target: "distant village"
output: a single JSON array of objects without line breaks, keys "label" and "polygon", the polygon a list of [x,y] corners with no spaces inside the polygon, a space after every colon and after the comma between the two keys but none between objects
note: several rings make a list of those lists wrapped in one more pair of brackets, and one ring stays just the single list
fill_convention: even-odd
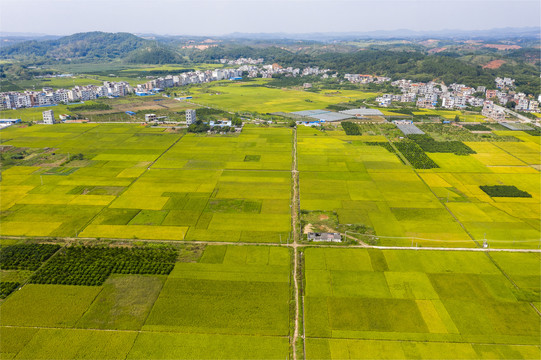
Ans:
[{"label": "distant village", "polygon": [[[253,65],[253,63],[261,63],[262,59],[255,60],[242,58],[235,61],[235,64],[244,64],[237,69],[221,69],[187,72],[176,75],[169,75],[150,80],[145,83],[132,87],[129,83],[122,81],[118,82],[106,81],[101,86],[95,85],[75,86],[71,89],[56,89],[45,87],[40,91],[6,92],[0,93],[0,110],[47,106],[93,100],[102,97],[121,97],[131,94],[142,96],[157,94],[167,88],[225,80],[241,80],[244,72],[250,78],[260,77],[265,78],[271,78],[275,74],[283,74],[287,76],[308,76],[321,75],[325,78],[330,76],[326,74],[331,70],[321,70],[316,67],[310,67],[303,69],[289,67],[284,68],[277,64],[260,66]],[[65,77],[71,74],[61,75]],[[337,73],[331,76],[337,77]]]},{"label": "distant village", "polygon": [[[230,65],[241,65],[237,68],[195,71],[155,78],[133,87],[127,82],[104,81],[102,86],[95,85],[75,86],[71,89],[54,89],[47,87],[40,91],[6,92],[0,93],[0,109],[14,109],[76,103],[82,101],[87,101],[102,97],[120,97],[132,94],[143,96],[157,94],[168,88],[226,80],[241,80],[244,73],[249,78],[271,78],[278,73],[287,77],[320,76],[324,78],[338,78],[338,73],[330,74],[331,70],[309,67],[302,69],[290,67],[284,68],[278,64],[262,65],[263,59],[240,58],[236,60],[221,59],[220,63]],[[501,106],[511,101],[516,102],[515,111],[539,112],[539,100],[530,99],[526,94],[515,92],[515,79],[497,77],[495,83],[496,90],[487,89],[482,86],[475,88],[462,84],[452,84],[448,86],[441,82],[432,82],[424,83],[403,79],[391,82],[391,85],[400,89],[401,94],[384,94],[375,99],[380,107],[390,107],[394,102],[409,103],[415,102],[417,107],[431,109],[438,107],[449,109],[464,109],[469,106],[482,108],[481,115],[499,121],[505,119],[505,109]],[[345,74],[345,80],[358,84],[381,84],[392,81],[390,77],[356,74]],[[310,88],[312,84],[306,83],[303,88]],[[70,74],[58,75],[61,76],[70,76]]]},{"label": "distant village", "polygon": [[[424,83],[403,79],[391,82],[391,86],[400,88],[401,94],[385,94],[375,99],[381,107],[390,107],[394,101],[403,103],[414,102],[418,108],[434,109],[438,106],[448,109],[464,109],[468,107],[482,107],[481,115],[499,121],[505,119],[505,110],[501,105],[506,105],[510,100],[516,103],[514,110],[525,112],[539,112],[539,100],[530,99],[526,94],[513,91],[515,87],[515,79],[497,77],[495,81],[496,90],[487,90],[483,85],[476,88],[454,83],[448,86],[443,83],[430,82]],[[389,78],[368,75],[346,74],[345,78],[353,83],[381,83],[392,80]]]}]

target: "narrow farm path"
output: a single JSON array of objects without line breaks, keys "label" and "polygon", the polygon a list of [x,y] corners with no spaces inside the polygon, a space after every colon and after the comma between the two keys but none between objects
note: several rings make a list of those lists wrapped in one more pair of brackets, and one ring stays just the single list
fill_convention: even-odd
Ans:
[{"label": "narrow farm path", "polygon": [[297,231],[299,222],[299,182],[297,166],[297,129],[293,127],[292,148],[292,168],[291,172],[292,176],[292,197],[291,204],[292,226],[293,242],[292,242],[294,261],[293,273],[295,301],[295,308],[294,331],[292,341],[293,360],[297,360],[297,343],[299,336],[299,321],[300,305],[299,268],[299,253],[298,248],[300,235],[300,231]]}]

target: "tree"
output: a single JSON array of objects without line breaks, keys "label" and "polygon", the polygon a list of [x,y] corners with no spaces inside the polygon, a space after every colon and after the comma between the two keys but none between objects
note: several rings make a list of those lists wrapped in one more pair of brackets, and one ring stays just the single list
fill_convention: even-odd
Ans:
[{"label": "tree", "polygon": [[197,133],[208,132],[206,131],[210,130],[210,126],[206,124],[204,124],[201,120],[197,120],[196,122],[188,126],[188,132]]},{"label": "tree", "polygon": [[508,101],[505,106],[506,106],[506,108],[510,109],[514,109],[516,107],[516,103],[513,101]]},{"label": "tree", "polygon": [[288,126],[292,128],[294,128],[296,126],[296,122],[294,120],[290,120],[288,123]]},{"label": "tree", "polygon": [[454,119],[455,122],[460,122],[460,119],[459,115],[456,115]]}]

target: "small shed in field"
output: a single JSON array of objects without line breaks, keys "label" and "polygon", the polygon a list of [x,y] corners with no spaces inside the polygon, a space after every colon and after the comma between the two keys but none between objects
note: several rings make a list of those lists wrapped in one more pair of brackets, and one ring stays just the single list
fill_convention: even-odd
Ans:
[{"label": "small shed in field", "polygon": [[309,241],[322,242],[340,242],[342,241],[342,237],[340,233],[321,233],[311,232],[306,235],[308,235],[308,239]]}]

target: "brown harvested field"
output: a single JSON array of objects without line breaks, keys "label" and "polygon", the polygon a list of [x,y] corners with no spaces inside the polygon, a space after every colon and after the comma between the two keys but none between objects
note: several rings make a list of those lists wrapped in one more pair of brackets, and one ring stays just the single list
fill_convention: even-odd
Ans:
[{"label": "brown harvested field", "polygon": [[498,50],[514,50],[522,48],[520,47],[522,46],[515,45],[511,45],[493,44],[485,44],[484,47],[490,48],[494,48]]},{"label": "brown harvested field", "polygon": [[507,63],[503,60],[493,60],[482,66],[484,68],[493,69],[497,69],[503,65],[505,63]]}]

